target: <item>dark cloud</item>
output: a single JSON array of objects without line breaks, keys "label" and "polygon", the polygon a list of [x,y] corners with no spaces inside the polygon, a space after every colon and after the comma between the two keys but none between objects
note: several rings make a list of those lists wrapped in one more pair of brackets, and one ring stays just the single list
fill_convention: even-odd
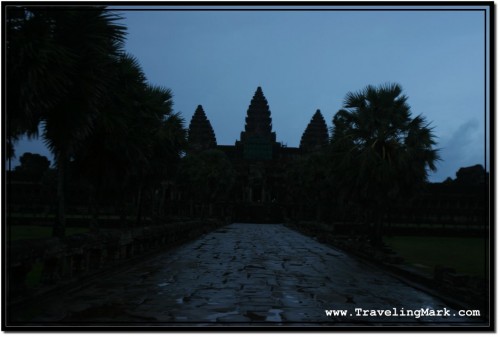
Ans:
[{"label": "dark cloud", "polygon": [[443,142],[438,144],[442,161],[437,164],[438,171],[432,175],[431,180],[437,182],[442,181],[448,177],[455,178],[455,173],[461,167],[471,166],[477,164],[484,165],[485,160],[484,155],[484,135],[481,124],[475,119],[470,119],[459,126],[448,139],[443,139]]}]

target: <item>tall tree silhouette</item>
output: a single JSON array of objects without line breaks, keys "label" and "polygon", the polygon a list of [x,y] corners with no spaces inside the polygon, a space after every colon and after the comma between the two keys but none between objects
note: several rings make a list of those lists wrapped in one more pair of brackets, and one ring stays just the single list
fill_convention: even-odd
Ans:
[{"label": "tall tree silhouette", "polygon": [[124,194],[131,193],[130,187],[130,177],[138,165],[142,166],[147,164],[139,144],[143,141],[134,129],[140,126],[135,117],[140,111],[138,107],[145,94],[146,86],[146,79],[136,59],[129,55],[123,55],[114,62],[113,77],[109,87],[109,93],[103,101],[100,112],[93,121],[92,132],[84,140],[75,155],[75,169],[78,170],[78,174],[86,179],[90,192],[90,204],[93,216],[91,224],[96,227],[99,207],[99,197],[104,195],[103,191],[114,192],[120,204],[124,202]]},{"label": "tall tree silhouette", "polygon": [[[114,191],[122,209],[125,195],[137,194],[138,218],[141,209],[143,188],[146,184],[153,188],[158,187],[169,175],[173,177],[176,164],[180,157],[185,144],[185,132],[182,118],[177,114],[172,114],[172,95],[170,90],[148,85],[144,74],[137,60],[129,55],[123,55],[117,61],[115,67],[115,76],[110,92],[105,101],[101,112],[95,120],[92,132],[85,140],[84,144],[77,153],[76,160],[80,173],[88,179],[93,199],[97,206],[97,197],[102,194],[100,190],[105,189]],[[94,224],[98,217],[94,214]],[[98,207],[93,207],[95,214]]]},{"label": "tall tree silhouette", "polygon": [[421,114],[412,119],[410,108],[399,84],[388,84],[377,87],[369,86],[358,92],[346,94],[343,109],[337,112],[333,119],[334,127],[332,141],[338,160],[337,174],[341,175],[342,189],[351,198],[355,198],[366,212],[367,220],[374,224],[374,241],[379,242],[381,235],[381,225],[382,217],[390,202],[399,197],[410,197],[427,179],[429,170],[436,170],[435,163],[439,159],[438,152],[434,147],[435,143],[432,129]]},{"label": "tall tree silhouette", "polygon": [[[140,106],[143,114],[135,116],[141,119],[136,123],[142,123],[140,129],[136,130],[142,141],[140,144],[146,165],[137,168],[135,178],[139,185],[138,194],[138,206],[137,223],[140,224],[141,220],[143,194],[144,188],[152,193],[152,203],[154,208],[156,191],[160,188],[160,184],[164,183],[168,180],[172,179],[181,156],[185,149],[186,145],[186,131],[184,127],[184,121],[180,114],[172,112],[172,95],[170,90],[161,87],[151,86],[147,86],[146,91],[145,99]],[[162,195],[165,189],[162,186]]]},{"label": "tall tree silhouette", "polygon": [[38,127],[43,114],[54,107],[67,92],[72,82],[71,75],[71,68],[75,62],[75,56],[63,45],[57,41],[56,16],[56,12],[39,7],[7,6],[5,10],[6,24],[5,34],[6,44],[6,71],[7,75],[6,102],[7,142],[9,151],[8,158],[14,156],[14,148],[13,144],[19,136],[26,133],[33,137],[38,135]]},{"label": "tall tree silhouette", "polygon": [[[121,51],[125,34],[125,27],[117,24],[118,17],[102,7],[92,7],[64,9],[27,7],[13,13],[7,41],[13,47],[7,51],[9,62],[9,79],[13,79],[13,87],[7,94],[14,104],[11,111],[12,121],[24,120],[29,121],[14,129],[28,131],[33,134],[37,133],[38,125],[42,122],[45,143],[54,155],[58,173],[58,213],[54,228],[54,236],[65,236],[65,172],[68,161],[73,155],[80,143],[91,131],[93,121],[99,113],[110,82],[113,76],[112,64]],[[13,42],[21,36],[22,40]],[[23,87],[24,83],[28,83],[27,87]]]},{"label": "tall tree silhouette", "polygon": [[41,182],[44,173],[48,170],[50,166],[50,162],[47,157],[35,153],[25,152],[19,159],[20,165],[16,167],[14,171],[16,174],[16,179],[26,181]]}]

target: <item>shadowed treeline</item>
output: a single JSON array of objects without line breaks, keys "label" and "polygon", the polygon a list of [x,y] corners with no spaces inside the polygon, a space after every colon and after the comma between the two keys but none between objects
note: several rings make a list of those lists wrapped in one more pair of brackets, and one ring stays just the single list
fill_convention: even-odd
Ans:
[{"label": "shadowed treeline", "polygon": [[234,146],[217,144],[215,133],[202,106],[198,106],[187,129],[182,117],[172,111],[172,95],[171,90],[149,85],[137,60],[123,51],[126,29],[116,21],[120,18],[103,7],[55,8],[11,6],[7,10],[7,127],[8,159],[14,155],[14,143],[21,136],[41,137],[55,156],[54,169],[47,168],[43,159],[36,177],[25,171],[34,155],[25,154],[19,168],[9,174],[11,203],[9,210],[13,222],[25,221],[30,214],[54,225],[53,236],[64,237],[68,213],[73,224],[87,223],[91,229],[97,229],[105,224],[121,227],[163,223],[174,217],[217,217],[229,220],[264,222],[300,221],[360,223],[369,228],[372,244],[380,243],[382,225],[393,215],[401,214],[429,191],[428,170],[434,170],[439,157],[432,128],[422,115],[414,116],[400,85],[391,83],[376,87],[371,85],[359,91],[347,93],[342,107],[332,118],[334,127],[328,131],[322,112],[317,110],[303,133],[299,148],[290,148],[276,141],[276,134],[272,129],[271,111],[262,89],[258,87],[248,107],[245,128]]},{"label": "shadowed treeline", "polygon": [[[281,226],[253,226],[240,223],[283,223],[327,243],[412,277],[417,275],[424,284],[449,288],[470,303],[483,305],[487,300],[488,202],[489,175],[481,165],[458,169],[457,178],[433,185],[428,182],[429,171],[435,171],[440,157],[432,125],[421,115],[413,116],[407,97],[398,83],[388,83],[346,93],[342,107],[332,116],[325,116],[334,123],[329,130],[320,109],[316,110],[302,135],[299,147],[289,147],[278,141],[273,129],[271,110],[262,88],[258,87],[250,100],[240,138],[232,145],[219,145],[209,118],[211,112],[198,105],[188,126],[181,114],[173,112],[173,92],[169,89],[149,83],[137,59],[124,51],[126,27],[119,23],[120,17],[102,6],[69,7],[7,6],[6,11],[6,161],[19,155],[21,164],[7,173],[7,220],[9,304],[28,316],[23,300],[36,302],[39,295],[116,268],[194,239],[232,222],[239,222],[229,236],[245,258],[258,259],[243,268],[263,269],[268,253],[256,250],[252,238],[260,240],[270,233],[286,233],[289,237],[270,237],[259,245],[276,254],[270,270],[287,271],[282,276],[296,282],[289,270],[305,270],[311,250],[298,254],[291,239],[298,235]],[[47,158],[33,153],[15,154],[15,144],[23,136],[42,139],[53,154],[53,167]],[[444,256],[446,251],[470,241],[468,235],[474,235],[474,251],[463,255]],[[218,257],[218,252],[204,249],[207,275],[227,264],[211,265]],[[404,259],[427,269],[423,276],[401,268]],[[322,259],[315,272],[328,279],[323,266],[326,260]],[[282,257],[273,242],[291,251]],[[221,244],[217,250],[231,252],[231,247]],[[446,248],[436,246],[436,242],[447,242]],[[273,296],[259,295],[266,301]],[[320,252],[326,249],[316,242]],[[400,255],[389,249],[388,242]],[[239,241],[240,232],[247,236]],[[238,245],[246,240],[244,249]],[[334,277],[345,278],[341,272]]]},{"label": "shadowed treeline", "polygon": [[54,226],[54,236],[64,237],[68,199],[73,197],[67,193],[72,183],[86,191],[77,191],[86,195],[95,221],[102,199],[116,199],[116,212],[123,217],[132,215],[129,209],[133,209],[138,223],[142,217],[144,196],[163,184],[174,171],[179,160],[184,140],[183,119],[172,111],[172,95],[170,90],[148,84],[138,61],[123,50],[126,28],[116,21],[120,18],[103,7],[55,8],[11,6],[7,8],[7,97],[7,133],[8,157],[13,156],[13,142],[24,133],[33,138],[38,136],[38,126],[42,128],[42,138],[54,156],[56,171],[57,216]]}]

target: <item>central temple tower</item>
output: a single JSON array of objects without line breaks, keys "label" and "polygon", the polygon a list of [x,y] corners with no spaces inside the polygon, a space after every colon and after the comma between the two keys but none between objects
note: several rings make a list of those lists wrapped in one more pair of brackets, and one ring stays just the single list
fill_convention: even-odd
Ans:
[{"label": "central temple tower", "polygon": [[[271,112],[266,98],[261,87],[257,87],[248,107],[246,115],[244,128],[234,145],[225,145],[217,144],[215,134],[209,120],[202,107],[198,106],[189,125],[188,138],[188,154],[196,155],[207,150],[217,150],[223,152],[230,162],[235,172],[235,179],[230,192],[230,199],[224,202],[226,208],[235,221],[267,223],[283,221],[285,215],[283,205],[288,201],[287,182],[287,168],[295,159],[314,151],[328,143],[328,131],[322,113],[318,110],[305,130],[301,140],[300,147],[288,147],[276,141],[276,134],[272,128]],[[190,205],[196,202],[191,200]]]},{"label": "central temple tower", "polygon": [[272,124],[271,113],[266,99],[260,86],[259,85],[251,101],[247,112],[245,130],[241,132],[240,141],[236,144],[243,147],[243,158],[249,160],[271,160],[273,157],[273,147],[276,142],[276,136],[275,132],[272,132]]}]

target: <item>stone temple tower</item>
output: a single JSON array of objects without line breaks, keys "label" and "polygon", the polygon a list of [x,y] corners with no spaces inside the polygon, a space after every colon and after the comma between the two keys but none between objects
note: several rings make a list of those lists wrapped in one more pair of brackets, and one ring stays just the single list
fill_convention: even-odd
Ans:
[{"label": "stone temple tower", "polygon": [[217,145],[216,142],[215,134],[212,127],[210,122],[207,118],[202,106],[199,104],[191,120],[188,131],[188,147],[189,151],[193,152],[197,152],[212,148],[216,148]]},{"label": "stone temple tower", "polygon": [[250,160],[268,160],[273,158],[273,147],[276,142],[276,136],[275,132],[272,132],[272,123],[271,114],[267,100],[264,95],[261,87],[258,87],[251,101],[248,109],[246,118],[245,131],[241,132],[240,143],[243,147],[243,158]]},{"label": "stone temple tower", "polygon": [[300,149],[305,152],[314,151],[320,149],[328,144],[328,131],[327,126],[323,117],[319,109],[318,109],[313,116],[310,122],[306,128],[301,138]]}]

